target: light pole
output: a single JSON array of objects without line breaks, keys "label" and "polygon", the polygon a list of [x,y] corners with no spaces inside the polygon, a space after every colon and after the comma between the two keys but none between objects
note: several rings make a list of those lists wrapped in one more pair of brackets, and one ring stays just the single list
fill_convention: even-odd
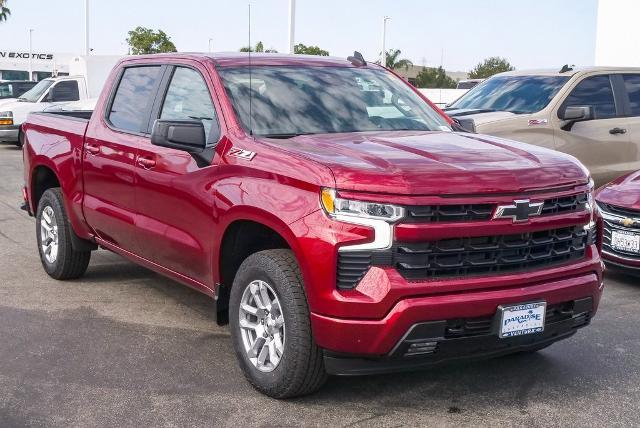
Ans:
[{"label": "light pole", "polygon": [[85,56],[88,56],[90,53],[89,31],[89,0],[85,0],[85,23],[84,27],[85,33],[85,47],[84,52],[85,50]]},{"label": "light pole", "polygon": [[289,30],[288,35],[289,53],[292,54],[294,53],[295,37],[295,0],[289,0]]},{"label": "light pole", "polygon": [[380,63],[381,65],[386,67],[386,31],[387,21],[391,19],[390,17],[386,16],[384,16],[383,20],[382,39],[381,48]]},{"label": "light pole", "polygon": [[211,38],[209,38],[208,41],[208,52],[211,53],[212,51],[212,43],[213,39]]},{"label": "light pole", "polygon": [[34,30],[33,29],[29,29],[29,80],[33,82],[33,68],[32,59],[33,55],[32,50],[32,35]]}]

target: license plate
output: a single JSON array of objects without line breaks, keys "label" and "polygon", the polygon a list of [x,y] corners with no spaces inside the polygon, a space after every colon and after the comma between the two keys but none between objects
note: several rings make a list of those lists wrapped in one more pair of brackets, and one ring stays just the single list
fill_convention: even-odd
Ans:
[{"label": "license plate", "polygon": [[532,334],[544,332],[546,309],[546,302],[536,302],[524,304],[507,306],[500,306],[498,309],[501,321],[499,332],[499,337],[504,338]]},{"label": "license plate", "polygon": [[640,253],[640,235],[632,232],[624,231],[613,230],[611,237],[611,247],[616,250],[634,253]]}]

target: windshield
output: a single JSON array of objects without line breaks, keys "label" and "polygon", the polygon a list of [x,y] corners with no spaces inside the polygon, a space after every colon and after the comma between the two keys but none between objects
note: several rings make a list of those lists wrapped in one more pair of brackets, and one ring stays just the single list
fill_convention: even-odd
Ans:
[{"label": "windshield", "polygon": [[36,85],[31,89],[23,94],[19,99],[20,100],[30,102],[37,102],[40,97],[44,94],[53,83],[53,80],[42,80]]},{"label": "windshield", "polygon": [[[251,78],[251,89],[249,82],[249,71],[248,67],[220,68],[219,72],[240,122],[247,131],[251,128],[253,134],[278,138],[284,138],[304,134],[396,130],[435,130],[450,129],[445,119],[434,110],[403,81],[386,71],[362,68],[328,67],[253,66]],[[251,108],[249,101],[251,95]]]},{"label": "windshield", "polygon": [[569,80],[569,76],[495,76],[476,86],[451,105],[447,110],[454,109],[469,109],[491,111],[506,111],[518,114],[538,112],[547,106],[563,85]]}]

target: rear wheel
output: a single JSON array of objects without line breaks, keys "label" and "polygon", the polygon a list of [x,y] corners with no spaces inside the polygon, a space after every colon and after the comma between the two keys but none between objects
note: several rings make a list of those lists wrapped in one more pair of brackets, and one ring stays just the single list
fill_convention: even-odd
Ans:
[{"label": "rear wheel", "polygon": [[86,272],[91,256],[91,251],[77,251],[73,248],[71,236],[71,227],[63,203],[62,192],[58,187],[46,190],[39,202],[36,219],[37,231],[37,241],[41,262],[48,275],[59,280],[74,279],[80,277]]},{"label": "rear wheel", "polygon": [[326,379],[321,349],[314,342],[311,330],[309,311],[298,266],[291,250],[264,250],[249,256],[241,265],[235,278],[231,291],[229,313],[231,332],[236,355],[246,378],[258,391],[275,398],[285,398],[299,396],[314,392],[322,386]]}]

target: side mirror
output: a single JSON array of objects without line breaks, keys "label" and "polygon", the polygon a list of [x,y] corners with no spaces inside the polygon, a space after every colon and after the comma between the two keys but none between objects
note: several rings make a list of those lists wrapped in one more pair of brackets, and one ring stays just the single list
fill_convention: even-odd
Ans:
[{"label": "side mirror", "polygon": [[191,153],[198,153],[206,148],[206,136],[203,123],[198,120],[167,120],[157,119],[154,123],[151,135],[151,143],[158,146],[171,148],[184,151]]},{"label": "side mirror", "polygon": [[567,106],[564,110],[560,112],[559,118],[563,120],[574,121],[582,121],[594,119],[593,106]]},{"label": "side mirror", "polygon": [[589,120],[594,119],[594,111],[592,106],[568,106],[558,112],[558,117],[566,122],[561,128],[562,130],[567,131],[571,131],[572,127],[576,122],[585,121]]}]

